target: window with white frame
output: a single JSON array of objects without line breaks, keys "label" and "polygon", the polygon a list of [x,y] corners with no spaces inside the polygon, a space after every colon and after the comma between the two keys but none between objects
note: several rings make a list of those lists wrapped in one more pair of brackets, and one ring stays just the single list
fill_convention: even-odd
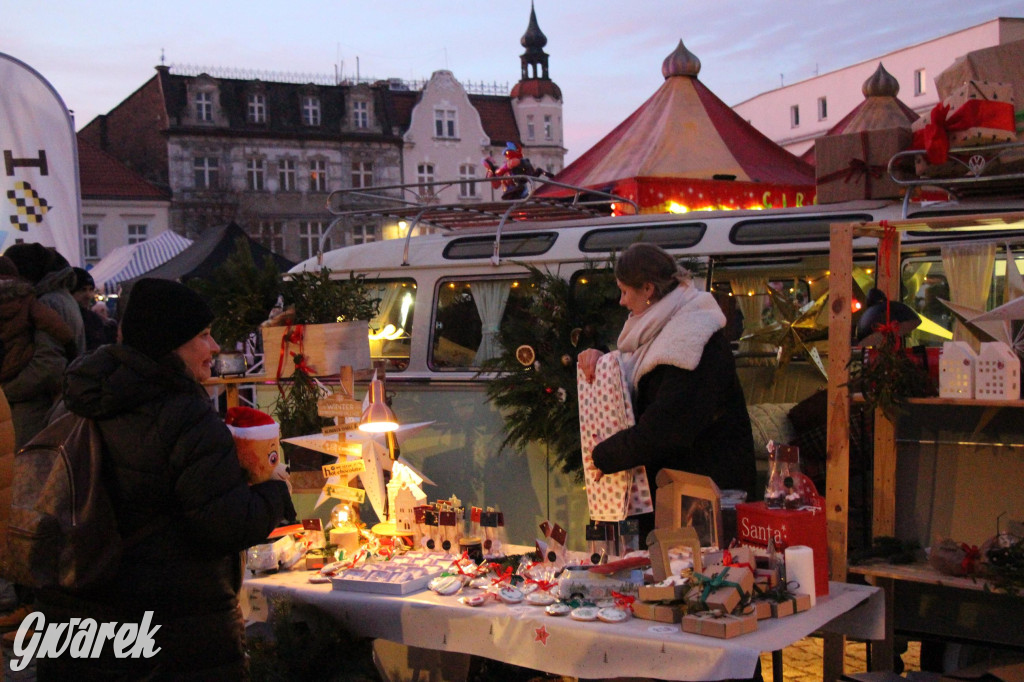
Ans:
[{"label": "window with white frame", "polygon": [[199,121],[208,122],[212,121],[213,101],[212,93],[203,91],[205,92],[197,92],[195,96],[195,105],[196,119]]},{"label": "window with white frame", "polygon": [[266,248],[276,253],[280,254],[284,252],[284,222],[275,220],[261,220],[259,224],[259,242]]},{"label": "window with white frame", "polygon": [[914,95],[918,96],[926,94],[927,90],[927,80],[926,69],[922,68],[914,71]]},{"label": "window with white frame", "polygon": [[798,127],[800,124],[799,105],[792,105],[790,108],[790,113],[791,127]]},{"label": "window with white frame", "polygon": [[310,183],[309,190],[312,192],[327,192],[327,168],[326,161],[321,159],[315,159],[310,161]]},{"label": "window with white frame", "polygon": [[429,163],[421,163],[417,165],[417,182],[421,185],[418,189],[419,196],[433,196],[435,192],[432,184],[434,180],[434,165]]},{"label": "window with white frame", "polygon": [[352,170],[351,174],[352,188],[359,189],[373,186],[373,166],[372,162],[366,161],[356,161],[352,163]]},{"label": "window with white frame", "polygon": [[141,243],[147,241],[148,225],[139,223],[132,224],[130,223],[127,227],[127,232],[128,244],[131,245]]},{"label": "window with white frame", "polygon": [[203,156],[194,158],[193,164],[194,176],[194,186],[198,189],[214,189],[218,187],[219,183],[219,165],[217,157]]},{"label": "window with white frame", "polygon": [[551,115],[544,115],[544,139],[549,141],[553,139],[553,134],[552,119]]},{"label": "window with white frame", "polygon": [[442,138],[456,138],[456,111],[448,109],[435,109],[435,137]]},{"label": "window with white frame", "polygon": [[248,95],[248,120],[252,123],[266,123],[266,98],[264,94],[258,93],[253,93]]},{"label": "window with white frame", "polygon": [[357,101],[353,101],[353,127],[357,129],[367,129],[369,125],[368,102],[356,100]]},{"label": "window with white frame", "polygon": [[352,244],[359,244],[368,243],[376,241],[376,233],[374,225],[355,225],[352,229]]},{"label": "window with white frame", "polygon": [[82,243],[83,257],[86,259],[95,259],[99,258],[99,244],[98,233],[99,225],[94,223],[87,223],[82,225]]},{"label": "window with white frame", "polygon": [[[476,176],[476,166],[473,164],[462,164],[459,168],[459,174],[460,180],[475,180]],[[477,195],[476,189],[477,183],[473,182],[464,182],[460,184],[460,197],[465,198],[475,198]]]},{"label": "window with white frame", "polygon": [[265,164],[263,159],[253,158],[249,158],[246,162],[246,168],[247,188],[251,191],[263,191],[265,186]]},{"label": "window with white frame", "polygon": [[[310,258],[318,253],[321,247],[321,240],[327,225],[322,221],[301,221],[299,224],[300,258],[304,260]],[[323,241],[323,252],[331,250],[331,242],[329,238]]]},{"label": "window with white frame", "polygon": [[818,121],[825,120],[828,118],[827,102],[827,98],[824,96],[818,98],[817,105]]},{"label": "window with white frame", "polygon": [[280,159],[278,162],[278,171],[279,191],[286,192],[292,192],[296,190],[296,172],[295,161],[292,159]]},{"label": "window with white frame", "polygon": [[535,124],[533,115],[527,115],[527,140],[535,140]]},{"label": "window with white frame", "polygon": [[315,96],[304,96],[302,99],[302,120],[305,126],[319,126],[321,123],[321,108],[320,99]]}]

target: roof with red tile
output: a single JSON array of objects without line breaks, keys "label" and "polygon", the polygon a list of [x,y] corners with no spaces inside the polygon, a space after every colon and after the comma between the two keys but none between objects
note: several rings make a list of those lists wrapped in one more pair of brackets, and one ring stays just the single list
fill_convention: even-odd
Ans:
[{"label": "roof with red tile", "polygon": [[78,151],[79,173],[82,198],[87,199],[156,200],[169,200],[168,194],[89,141],[78,135]]},{"label": "roof with red tile", "polygon": [[478,95],[469,95],[470,102],[478,111],[484,131],[490,138],[493,145],[503,146],[507,142],[512,141],[520,143],[520,134],[516,124],[515,116],[511,104],[511,98],[506,96]]}]

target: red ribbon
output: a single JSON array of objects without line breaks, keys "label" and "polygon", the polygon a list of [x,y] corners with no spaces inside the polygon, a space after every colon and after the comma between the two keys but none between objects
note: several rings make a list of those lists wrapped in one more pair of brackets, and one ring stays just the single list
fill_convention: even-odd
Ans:
[{"label": "red ribbon", "polygon": [[541,580],[527,579],[525,584],[536,584],[539,591],[549,591],[556,583],[552,581],[545,580]]},{"label": "red ribbon", "polygon": [[864,197],[870,196],[872,178],[880,179],[886,170],[885,166],[869,164],[869,136],[867,131],[861,131],[860,136],[863,159],[854,157],[850,161],[848,167],[840,169],[819,178],[818,184],[825,184],[842,179],[845,185],[853,181],[858,183],[862,177],[864,182]]},{"label": "red ribbon", "polygon": [[964,131],[973,128],[984,128],[1011,131],[1015,131],[1015,125],[1013,105],[1007,102],[978,99],[969,99],[954,112],[949,114],[950,106],[941,102],[934,107],[931,113],[928,125],[914,133],[913,148],[925,150],[927,159],[930,164],[941,164],[947,162],[949,151],[949,133]]},{"label": "red ribbon", "polygon": [[303,354],[304,325],[299,324],[293,327],[290,323],[286,328],[282,336],[278,365],[276,374],[276,378],[279,389],[283,394],[283,390],[280,381],[289,344],[294,343],[299,345],[299,353]]},{"label": "red ribbon", "polygon": [[632,612],[632,605],[635,600],[635,597],[612,591],[611,595],[615,601],[615,605],[621,608],[628,609]]},{"label": "red ribbon", "polygon": [[[499,573],[497,577],[491,580],[492,586],[498,586],[503,583],[507,583],[511,584],[512,570],[512,566],[507,566],[504,573]],[[500,567],[496,564],[492,564],[492,568],[494,568],[496,573]]]},{"label": "red ribbon", "polygon": [[962,561],[961,568],[964,575],[969,575],[976,572],[976,563],[981,557],[979,548],[974,545],[969,545],[965,543],[961,543],[961,549],[966,553]]},{"label": "red ribbon", "polygon": [[723,565],[729,567],[747,568],[753,571],[753,567],[747,562],[740,562],[734,561],[732,554],[729,550],[724,550],[723,555]]}]

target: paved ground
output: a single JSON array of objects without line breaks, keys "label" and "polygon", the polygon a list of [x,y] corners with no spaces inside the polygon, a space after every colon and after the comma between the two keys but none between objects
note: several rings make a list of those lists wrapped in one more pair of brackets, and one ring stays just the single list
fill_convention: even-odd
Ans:
[{"label": "paved ground", "polygon": [[[785,682],[820,682],[822,678],[822,638],[808,637],[783,650],[783,666]],[[844,669],[846,673],[858,673],[867,671],[866,654],[866,644],[857,642],[847,642]],[[906,671],[920,670],[919,653],[920,647],[918,642],[911,642],[902,657]],[[765,682],[773,682],[771,656],[765,653],[762,657],[762,668]]]}]

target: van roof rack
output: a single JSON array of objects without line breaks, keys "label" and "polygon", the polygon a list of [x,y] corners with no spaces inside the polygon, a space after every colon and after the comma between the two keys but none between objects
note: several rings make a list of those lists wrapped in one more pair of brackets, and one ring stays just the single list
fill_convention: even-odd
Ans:
[{"label": "van roof rack", "polygon": [[[634,214],[639,213],[639,206],[631,199],[600,190],[579,187],[559,182],[547,177],[511,176],[515,181],[524,183],[525,194],[522,198],[476,203],[442,202],[441,197],[446,190],[474,186],[482,182],[491,183],[495,178],[466,178],[453,181],[409,183],[337,190],[328,195],[327,209],[335,218],[321,236],[318,258],[322,262],[323,246],[330,231],[343,220],[355,217],[391,218],[408,222],[402,265],[408,265],[410,239],[415,229],[424,226],[450,232],[471,228],[496,227],[492,263],[498,264],[502,228],[507,222],[570,221],[611,215],[614,207],[630,206]],[[556,192],[539,192],[546,187],[556,188]]]}]

